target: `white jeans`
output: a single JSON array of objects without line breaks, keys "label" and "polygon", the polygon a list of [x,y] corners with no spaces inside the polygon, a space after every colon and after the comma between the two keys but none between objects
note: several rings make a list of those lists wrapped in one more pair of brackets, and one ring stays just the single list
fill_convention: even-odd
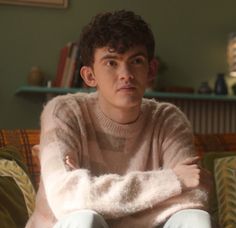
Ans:
[{"label": "white jeans", "polygon": [[[211,224],[210,215],[206,212],[202,210],[194,209],[186,209],[178,212],[172,215],[167,221],[164,225],[157,227],[164,228],[211,228]],[[72,213],[69,215],[58,221],[54,227],[52,228],[109,228],[102,216],[91,210],[83,210],[76,212]],[[148,227],[143,227],[146,228]]]},{"label": "white jeans", "polygon": [[209,213],[208,213],[205,211],[197,209],[184,209],[186,210],[182,210],[172,215],[163,226],[163,228],[211,228],[211,219]]},{"label": "white jeans", "polygon": [[85,209],[87,210],[82,210],[75,212],[72,213],[59,220],[54,226],[53,228],[109,228],[102,216],[95,212],[96,211]]}]

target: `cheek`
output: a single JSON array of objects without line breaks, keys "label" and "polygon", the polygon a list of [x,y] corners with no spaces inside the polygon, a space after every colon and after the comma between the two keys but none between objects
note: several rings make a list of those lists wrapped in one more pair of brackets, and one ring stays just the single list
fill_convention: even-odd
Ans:
[{"label": "cheek", "polygon": [[111,91],[111,89],[113,86],[114,83],[115,85],[115,81],[111,74],[106,74],[108,73],[103,72],[101,76],[100,74],[98,78],[97,76],[97,88],[99,88],[107,92]]},{"label": "cheek", "polygon": [[137,80],[142,81],[146,81],[148,78],[148,70],[144,69],[137,69],[135,73]]},{"label": "cheek", "polygon": [[114,77],[115,73],[116,73],[114,69],[102,66],[103,67],[101,67],[95,71],[96,75],[97,75],[105,80],[107,78],[109,78]]}]

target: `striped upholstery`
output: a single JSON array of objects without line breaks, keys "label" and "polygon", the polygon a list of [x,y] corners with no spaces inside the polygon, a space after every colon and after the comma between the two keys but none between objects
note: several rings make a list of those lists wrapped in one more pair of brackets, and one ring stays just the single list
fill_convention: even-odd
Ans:
[{"label": "striped upholstery", "polygon": [[236,172],[236,156],[229,156],[231,157],[227,157],[216,159],[215,162],[215,168],[214,172],[216,184],[217,196],[219,208],[219,220],[222,227],[227,228],[235,227],[236,223],[236,191],[235,193],[236,187],[236,180],[235,176]]},{"label": "striped upholstery", "polygon": [[0,130],[0,147],[1,147],[9,145],[15,146],[20,152],[21,153],[25,163],[27,164],[28,168],[29,171],[32,177],[32,179],[37,189],[38,186],[40,171],[38,160],[36,156],[32,156],[32,154],[31,150],[32,146],[39,143],[39,130],[29,130],[25,129],[9,130],[2,130],[4,129]]}]

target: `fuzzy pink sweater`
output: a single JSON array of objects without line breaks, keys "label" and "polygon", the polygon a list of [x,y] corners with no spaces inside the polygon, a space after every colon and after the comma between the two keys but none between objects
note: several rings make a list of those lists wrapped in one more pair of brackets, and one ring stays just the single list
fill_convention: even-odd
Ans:
[{"label": "fuzzy pink sweater", "polygon": [[[173,105],[166,103],[161,103],[154,100],[143,99],[140,116],[135,123],[123,125],[116,123],[106,117],[101,111],[98,104],[98,94],[96,93],[84,94],[79,93],[71,95],[58,96],[49,102],[44,109],[41,118],[40,161],[41,165],[41,182],[37,195],[35,211],[26,225],[27,228],[52,228],[56,221],[71,212],[82,209],[92,209],[103,216],[111,228],[119,227],[134,228],[151,228],[161,223],[178,210],[189,208],[205,208],[207,201],[207,191],[202,187],[189,191],[182,192],[180,183],[172,169],[175,165],[186,157],[195,155],[192,139],[193,139],[190,125],[183,113]],[[65,161],[67,155],[78,168],[72,169],[67,166]]]}]

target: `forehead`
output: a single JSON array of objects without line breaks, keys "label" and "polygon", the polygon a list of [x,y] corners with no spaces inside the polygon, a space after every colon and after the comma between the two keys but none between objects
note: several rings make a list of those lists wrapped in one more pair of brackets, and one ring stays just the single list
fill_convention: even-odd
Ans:
[{"label": "forehead", "polygon": [[141,55],[147,58],[148,58],[147,50],[145,46],[135,46],[128,49],[127,51],[120,53],[115,50],[110,48],[111,47],[104,46],[106,47],[96,48],[94,54],[94,61],[102,59],[107,56],[121,58],[127,58],[132,57],[137,55]]}]

